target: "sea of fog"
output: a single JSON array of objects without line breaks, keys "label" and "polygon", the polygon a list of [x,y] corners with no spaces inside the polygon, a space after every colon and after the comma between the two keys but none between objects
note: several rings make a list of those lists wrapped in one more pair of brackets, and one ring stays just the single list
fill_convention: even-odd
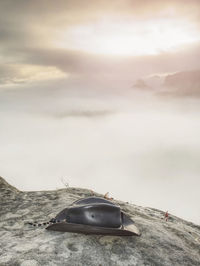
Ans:
[{"label": "sea of fog", "polygon": [[130,90],[124,91],[117,90],[115,93],[104,90],[96,92],[81,92],[77,90],[69,91],[64,89],[56,90],[21,90],[9,89],[0,91],[0,176],[4,177],[7,181],[21,190],[46,190],[63,188],[67,182],[70,186],[87,188],[102,193],[110,192],[110,196],[139,205],[157,208],[194,222],[200,224],[200,134],[200,100],[196,99],[182,98],[158,97],[145,93],[137,93]]}]

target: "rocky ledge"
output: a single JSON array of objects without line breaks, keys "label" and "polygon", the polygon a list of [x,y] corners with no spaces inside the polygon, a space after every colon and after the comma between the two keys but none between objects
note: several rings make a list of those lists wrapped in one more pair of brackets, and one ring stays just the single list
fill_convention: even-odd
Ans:
[{"label": "rocky ledge", "polygon": [[[75,188],[69,188],[52,191],[23,192],[18,190],[7,183],[4,179],[0,177],[0,199],[1,203],[0,214],[0,265],[16,265],[27,266],[46,265],[50,266],[61,265],[69,266],[104,265],[114,266],[119,265],[182,265],[200,265],[200,227],[190,222],[185,221],[177,217],[170,215],[167,222],[163,219],[164,215],[162,211],[150,208],[141,207],[119,201],[113,200],[116,204],[119,204],[123,211],[127,213],[132,217],[142,234],[140,237],[135,236],[127,237],[87,235],[72,233],[65,233],[52,231],[48,231],[43,227],[33,227],[27,223],[31,221],[39,221],[41,222],[49,220],[59,212],[74,201],[81,198],[91,196],[91,190]],[[97,197],[102,195],[95,193]]]}]

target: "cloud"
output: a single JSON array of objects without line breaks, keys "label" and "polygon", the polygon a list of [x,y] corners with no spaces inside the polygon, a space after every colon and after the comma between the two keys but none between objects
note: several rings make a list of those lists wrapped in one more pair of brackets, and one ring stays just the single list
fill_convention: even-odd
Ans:
[{"label": "cloud", "polygon": [[[199,7],[199,0],[191,0],[188,4],[188,0],[167,0],[169,1],[161,0],[152,0],[148,1],[144,0],[96,0],[92,1],[88,0],[60,0],[56,2],[52,0],[46,0],[42,1],[36,0],[31,0],[27,2],[26,0],[21,0],[20,3],[12,0],[1,1],[1,8],[2,12],[6,17],[5,11],[14,17],[20,13],[20,20],[25,21],[27,16],[31,22],[37,18],[41,20],[45,19],[45,23],[47,18],[50,20],[50,15],[52,18],[52,23],[60,22],[66,14],[68,15],[65,19],[65,21],[79,21],[85,19],[85,20],[98,17],[104,14],[126,15],[130,14],[133,16],[142,16],[147,17],[155,15],[159,16],[164,14],[170,16],[174,15],[174,13],[187,15],[195,17],[196,14],[199,14],[198,5]],[[191,10],[193,12],[191,15]]]},{"label": "cloud", "polygon": [[19,57],[20,59],[21,63],[8,63],[0,66],[0,77],[2,83],[13,82],[13,83],[30,81],[47,79],[68,77],[68,81],[71,85],[78,84],[84,86],[95,86],[100,86],[104,87],[107,85],[114,87],[131,87],[135,80],[154,73],[165,73],[198,69],[200,69],[200,63],[198,59],[200,55],[200,44],[192,45],[175,53],[164,53],[154,56],[126,57],[102,56],[89,54],[82,52],[67,51],[63,49],[41,49],[33,47],[23,48],[9,49],[10,52],[15,54],[16,62]]},{"label": "cloud", "polygon": [[102,0],[95,1],[85,0],[78,0],[74,1],[70,0],[60,0],[57,2],[52,0],[46,1],[33,0],[16,2],[12,0],[9,0],[0,2],[0,23],[1,41],[10,42],[6,44],[13,45],[12,40],[17,44],[20,40],[22,45],[34,44],[34,45],[43,47],[47,45],[50,38],[63,29],[67,29],[74,25],[86,23],[90,23],[105,19],[119,21],[125,19],[129,21],[147,21],[152,18],[156,19],[163,18],[181,18],[190,20],[199,25],[200,5],[199,1],[195,0],[191,0],[189,3],[185,0],[180,1],[178,0],[161,1],[155,0],[148,1],[142,0],[112,0],[108,1]]},{"label": "cloud", "polygon": [[8,64],[6,65],[0,65],[0,86],[3,85],[8,85],[26,83],[39,81],[48,80],[66,77],[68,75],[55,67],[48,66],[48,67],[39,66],[23,64]]},{"label": "cloud", "polygon": [[[179,50],[174,53],[164,52],[161,51],[159,55],[151,56],[125,56],[117,57],[96,55],[80,51],[73,51],[69,49],[62,49],[55,46],[59,34],[66,31],[75,25],[80,25],[105,20],[118,22],[123,20],[127,21],[148,23],[149,19],[171,18],[182,19],[191,22],[194,28],[199,26],[199,1],[193,0],[189,3],[185,0],[181,1],[159,1],[131,0],[91,1],[87,0],[67,1],[61,0],[57,2],[53,1],[23,1],[17,2],[12,0],[0,1],[0,34],[1,42],[0,46],[1,58],[1,62],[5,65],[0,67],[0,75],[2,83],[10,82],[14,83],[37,79],[34,73],[49,73],[52,71],[56,72],[69,74],[73,81],[81,84],[98,83],[103,85],[108,84],[114,86],[118,86],[120,82],[130,87],[136,79],[146,75],[155,73],[180,71],[194,69],[200,67],[199,63],[197,59],[200,53],[199,43],[184,50]],[[22,75],[18,69],[25,68],[29,69],[32,65],[32,74]],[[114,80],[115,84],[111,84]]]}]

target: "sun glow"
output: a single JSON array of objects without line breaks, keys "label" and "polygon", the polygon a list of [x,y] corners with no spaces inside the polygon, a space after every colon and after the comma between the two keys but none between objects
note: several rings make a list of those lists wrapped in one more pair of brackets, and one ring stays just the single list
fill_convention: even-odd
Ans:
[{"label": "sun glow", "polygon": [[115,22],[102,21],[95,23],[75,26],[62,33],[56,45],[62,48],[83,51],[96,54],[115,55],[132,55],[136,56],[141,55],[151,55],[176,49],[183,45],[192,43],[199,40],[200,38],[195,29],[192,28],[192,25],[188,25],[186,22],[163,20],[156,21],[142,22],[133,22],[129,21]]}]

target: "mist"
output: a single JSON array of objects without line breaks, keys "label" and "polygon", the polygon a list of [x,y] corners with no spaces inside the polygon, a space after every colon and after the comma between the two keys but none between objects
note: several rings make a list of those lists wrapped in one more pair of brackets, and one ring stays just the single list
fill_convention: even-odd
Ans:
[{"label": "mist", "polygon": [[43,83],[42,88],[30,87],[27,91],[26,84],[20,91],[14,88],[1,91],[0,104],[0,145],[1,149],[0,158],[1,175],[9,182],[21,190],[46,190],[63,188],[65,182],[71,186],[87,188],[102,193],[110,192],[110,196],[139,205],[158,208],[199,224],[200,202],[199,190],[200,182],[199,178],[200,168],[199,160],[200,156],[200,102],[198,98],[159,97],[151,93],[137,91],[130,89],[113,90],[106,88],[93,90],[76,88],[72,90],[61,87],[54,89],[46,89]]}]

